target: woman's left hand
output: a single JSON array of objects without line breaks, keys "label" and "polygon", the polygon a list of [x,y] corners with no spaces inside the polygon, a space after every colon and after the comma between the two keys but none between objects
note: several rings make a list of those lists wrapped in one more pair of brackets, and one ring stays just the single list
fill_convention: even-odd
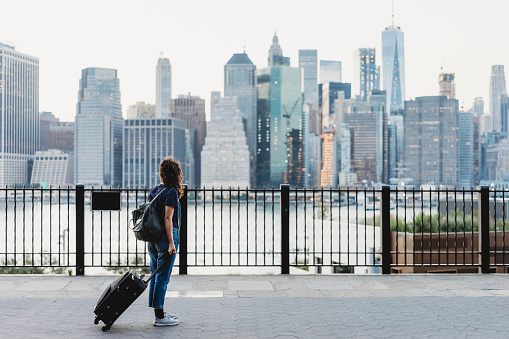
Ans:
[{"label": "woman's left hand", "polygon": [[170,255],[174,255],[176,254],[176,250],[175,245],[174,243],[170,243],[169,245],[168,252]]}]

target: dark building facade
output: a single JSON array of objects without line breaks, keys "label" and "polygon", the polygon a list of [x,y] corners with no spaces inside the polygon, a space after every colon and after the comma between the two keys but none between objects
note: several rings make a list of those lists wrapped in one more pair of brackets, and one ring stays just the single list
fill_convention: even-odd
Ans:
[{"label": "dark building facade", "polygon": [[170,101],[170,117],[180,119],[185,122],[185,128],[195,132],[189,133],[193,136],[191,142],[194,154],[195,184],[200,188],[201,172],[201,152],[205,142],[206,130],[205,100],[196,96],[186,95],[181,95],[177,98]]},{"label": "dark building facade", "polygon": [[364,110],[353,113],[345,114],[343,118],[343,123],[349,126],[351,137],[351,170],[357,174],[358,181],[365,180],[369,182],[375,182],[379,181],[388,183],[389,179],[389,131],[387,114],[383,112],[382,107],[378,106],[370,110]]},{"label": "dark building facade", "polygon": [[54,116],[51,112],[40,112],[39,119],[39,148],[40,151],[46,151],[51,148],[51,141],[50,128],[51,124],[59,121],[59,119]]},{"label": "dark building facade", "polygon": [[432,183],[439,185],[451,185],[456,186],[458,174],[459,136],[459,116],[458,101],[444,96],[429,96],[425,97],[419,97],[414,100],[405,101],[404,115],[405,119],[405,162],[409,169],[408,176],[413,178],[417,185]]}]

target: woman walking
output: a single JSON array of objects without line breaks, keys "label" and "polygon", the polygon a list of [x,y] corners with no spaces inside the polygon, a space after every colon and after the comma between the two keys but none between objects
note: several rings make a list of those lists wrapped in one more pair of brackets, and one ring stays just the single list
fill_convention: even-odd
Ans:
[{"label": "woman walking", "polygon": [[179,243],[180,206],[179,199],[183,193],[183,188],[181,184],[183,177],[182,171],[177,161],[170,157],[165,157],[161,162],[159,168],[159,174],[161,183],[150,190],[149,198],[153,199],[161,192],[154,204],[164,221],[166,231],[157,239],[148,243],[148,250],[150,258],[150,266],[152,273],[166,259],[169,253],[172,257],[156,274],[154,278],[150,281],[149,294],[149,307],[154,308],[155,315],[153,323],[156,326],[170,326],[179,324],[178,315],[164,312],[165,295],[174,263]]}]

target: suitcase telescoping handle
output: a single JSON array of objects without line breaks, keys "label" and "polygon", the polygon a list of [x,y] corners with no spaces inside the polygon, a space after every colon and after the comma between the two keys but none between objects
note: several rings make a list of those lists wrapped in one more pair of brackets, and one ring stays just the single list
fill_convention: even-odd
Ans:
[{"label": "suitcase telescoping handle", "polygon": [[171,259],[173,255],[170,255],[167,251],[166,258],[163,263],[160,264],[149,277],[145,282],[145,284],[149,285],[148,284],[150,281],[155,275],[162,267],[164,265]]}]

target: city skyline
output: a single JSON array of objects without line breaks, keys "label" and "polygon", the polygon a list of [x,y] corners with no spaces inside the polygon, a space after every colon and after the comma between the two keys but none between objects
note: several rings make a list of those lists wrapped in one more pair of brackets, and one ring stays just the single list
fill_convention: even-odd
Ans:
[{"label": "city skyline", "polygon": [[[142,3],[113,1],[102,3],[91,0],[76,13],[74,5],[59,1],[40,4],[33,1],[23,1],[7,4],[4,10],[10,13],[0,24],[0,42],[14,45],[18,51],[40,58],[40,111],[50,111],[63,121],[74,121],[76,96],[81,69],[92,67],[114,68],[118,70],[122,94],[122,110],[125,118],[127,108],[140,100],[155,105],[155,66],[162,50],[172,65],[173,97],[188,93],[208,99],[211,91],[222,89],[223,64],[234,53],[241,53],[245,50],[257,68],[267,67],[267,51],[276,30],[284,55],[290,57],[292,67],[298,67],[298,53],[300,49],[318,49],[318,60],[337,60],[342,62],[343,82],[352,82],[354,69],[351,58],[353,51],[360,47],[374,47],[381,56],[381,35],[385,28],[391,25],[391,1],[325,2],[316,7],[303,1],[259,2],[250,7],[251,16],[240,15],[235,2],[223,1],[212,3],[198,1],[175,4],[152,1]],[[395,1],[395,24],[405,32],[406,100],[425,95],[436,95],[438,88],[436,78],[441,71],[455,73],[459,107],[470,108],[476,97],[482,97],[488,102],[490,69],[491,65],[506,64],[509,59],[509,49],[499,42],[504,40],[503,31],[497,26],[509,5],[501,1],[491,1],[485,7],[475,6],[473,1],[451,2],[428,1],[427,3]],[[196,14],[200,26],[188,21],[190,13]],[[491,18],[477,25],[472,25],[476,18]],[[94,28],[83,23],[94,16]],[[141,42],[144,48],[132,49],[133,43]],[[21,14],[17,13],[23,13],[23,21],[31,24],[20,27]],[[259,16],[265,16],[264,25],[260,25]],[[168,15],[173,12],[189,14],[185,15]],[[32,11],[24,11],[28,2]],[[114,28],[116,34],[105,34]],[[266,10],[267,6],[272,7],[269,14]],[[50,12],[47,8],[59,8]],[[300,25],[303,18],[307,24]]]}]

